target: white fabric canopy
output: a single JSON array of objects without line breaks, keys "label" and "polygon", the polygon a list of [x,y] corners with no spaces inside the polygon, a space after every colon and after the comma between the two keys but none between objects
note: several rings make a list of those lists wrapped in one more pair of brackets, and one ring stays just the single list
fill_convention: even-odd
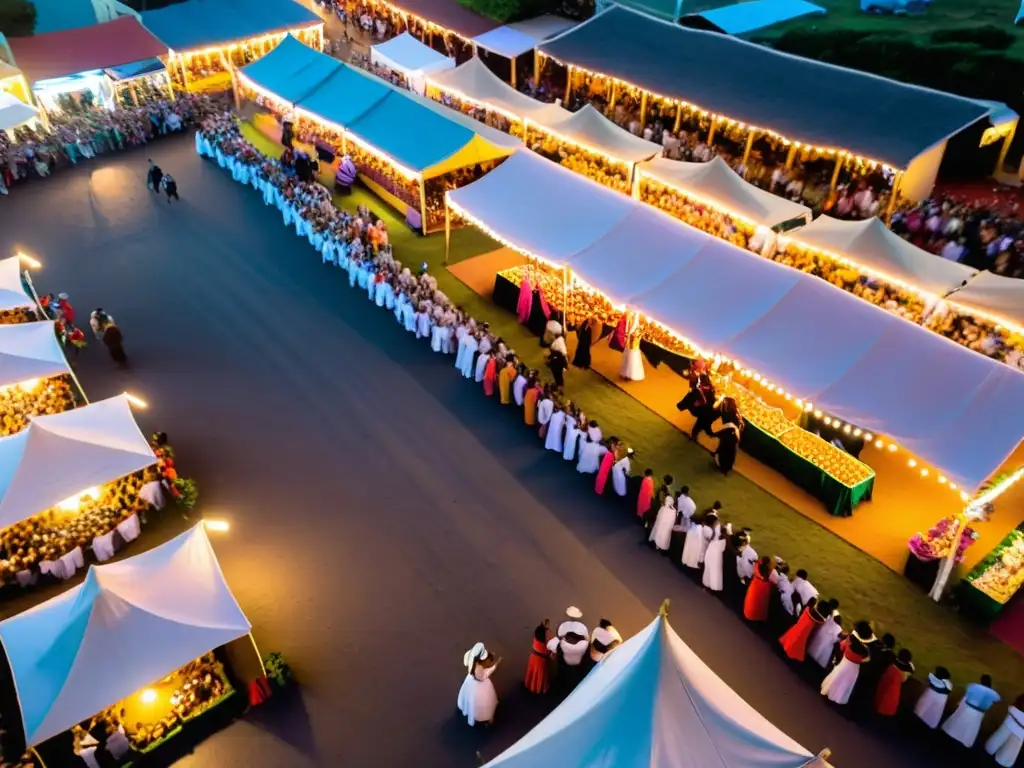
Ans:
[{"label": "white fabric canopy", "polygon": [[56,334],[53,321],[40,321],[29,323],[0,325],[0,387],[5,387],[29,380],[49,377],[71,372]]},{"label": "white fabric canopy", "polygon": [[249,634],[250,625],[227,585],[202,523],[162,545],[118,563],[90,567],[84,583],[0,624],[0,639],[12,667],[28,747],[41,743],[154,682],[213,649]]},{"label": "white fabric canopy", "polygon": [[151,465],[156,461],[155,455],[136,423],[126,395],[120,395],[59,414],[34,417],[27,428],[17,434],[0,438],[0,530],[48,509],[88,488],[104,484]]},{"label": "white fabric canopy", "polygon": [[803,218],[809,222],[811,218],[811,210],[805,206],[766,191],[745,181],[723,160],[717,156],[710,161],[703,163],[678,161],[657,157],[638,166],[638,170],[645,175],[668,186],[677,188],[684,193],[746,220],[754,225],[775,226],[794,219]]},{"label": "white fabric canopy", "polygon": [[404,74],[413,90],[420,94],[424,93],[424,82],[427,74],[455,68],[455,59],[447,57],[422,43],[407,32],[403,33],[385,42],[371,47],[371,59],[372,63]]},{"label": "white fabric canopy", "polygon": [[16,127],[36,117],[39,113],[37,108],[20,100],[11,93],[0,91],[0,130],[9,129]]},{"label": "white fabric canopy", "polygon": [[430,84],[442,90],[461,98],[467,98],[475,103],[488,105],[504,113],[509,117],[519,119],[530,118],[542,112],[551,105],[540,102],[518,91],[503,81],[496,75],[479,59],[474,57],[454,69],[432,73],[426,78]]},{"label": "white fabric canopy", "polygon": [[564,768],[793,768],[829,765],[782,732],[733,691],[686,645],[667,622],[659,617],[643,630],[607,655],[562,704],[514,745],[487,764],[487,768],[533,768],[540,765]]},{"label": "white fabric canopy", "polygon": [[934,255],[915,246],[893,232],[878,217],[857,221],[845,221],[823,215],[808,225],[790,233],[790,239],[801,242],[868,268],[895,280],[940,296],[959,287],[976,273],[966,265]]},{"label": "white fabric canopy", "polygon": [[530,153],[518,153],[478,181],[448,193],[454,208],[511,246],[559,265],[568,264],[579,278],[692,340],[698,348],[723,354],[762,374],[799,398],[867,431],[887,436],[971,492],[1000,467],[1024,437],[1024,374],[871,304],[820,279],[747,252]]},{"label": "white fabric canopy", "polygon": [[0,259],[0,311],[21,308],[28,308],[35,307],[35,302],[27,292],[22,282],[21,269],[21,259],[17,256]]},{"label": "white fabric canopy", "polygon": [[479,35],[471,40],[479,47],[509,59],[513,59],[536,48],[539,44],[575,26],[576,22],[550,14],[502,26]]},{"label": "white fabric canopy", "polygon": [[630,164],[649,159],[661,153],[662,146],[634,135],[608,119],[590,104],[574,113],[553,104],[546,110],[531,117],[529,122],[576,144],[606,154]]},{"label": "white fabric canopy", "polygon": [[976,274],[965,286],[949,296],[949,300],[968,309],[977,310],[1005,320],[1009,324],[1024,326],[1024,280],[1002,276],[994,273],[984,271]]}]

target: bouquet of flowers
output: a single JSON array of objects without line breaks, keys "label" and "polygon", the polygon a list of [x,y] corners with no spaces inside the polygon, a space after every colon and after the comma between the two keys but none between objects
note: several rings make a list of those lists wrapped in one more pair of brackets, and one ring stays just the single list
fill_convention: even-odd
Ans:
[{"label": "bouquet of flowers", "polygon": [[[908,546],[912,554],[920,560],[927,561],[944,558],[948,556],[958,531],[958,524],[956,516],[951,515],[940,520],[925,534],[917,533],[908,540]],[[967,525],[957,545],[957,551],[954,558],[955,563],[962,562],[967,548],[978,539],[980,534]]]}]

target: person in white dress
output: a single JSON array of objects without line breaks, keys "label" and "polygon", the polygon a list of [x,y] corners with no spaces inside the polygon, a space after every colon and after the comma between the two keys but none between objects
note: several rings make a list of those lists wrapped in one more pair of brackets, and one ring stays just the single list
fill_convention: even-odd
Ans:
[{"label": "person in white dress", "polygon": [[666,553],[670,547],[673,528],[676,524],[677,514],[674,497],[668,496],[657,512],[654,524],[651,528],[649,539],[654,545],[657,550]]},{"label": "person in white dress", "polygon": [[460,369],[463,377],[467,379],[472,379],[474,375],[474,363],[478,348],[478,341],[475,333],[468,333],[463,337],[462,347],[463,348],[461,365]]},{"label": "person in white dress", "polygon": [[827,669],[833,656],[835,646],[842,634],[842,624],[839,615],[833,615],[821,626],[814,630],[808,643],[807,650],[807,656],[823,669]]},{"label": "person in white dress", "polygon": [[545,440],[545,449],[561,454],[564,447],[563,443],[565,422],[567,418],[567,414],[565,408],[559,408],[554,410],[549,420],[547,433]]},{"label": "person in white dress", "polygon": [[720,592],[724,589],[724,576],[723,571],[725,550],[731,530],[730,524],[719,527],[716,538],[709,543],[705,555],[702,582],[704,586],[711,591]]},{"label": "person in white dress", "polygon": [[980,683],[970,683],[956,709],[942,725],[942,731],[969,749],[973,747],[979,733],[985,714],[1001,697],[992,687],[991,677],[986,674],[981,676]]},{"label": "person in white dress", "polygon": [[834,703],[845,706],[849,701],[859,677],[861,665],[870,659],[870,654],[866,645],[860,641],[855,632],[843,644],[843,653],[840,661],[824,680],[821,685],[820,693]]},{"label": "person in white dress", "polygon": [[934,729],[938,727],[944,712],[952,687],[951,675],[948,670],[943,667],[937,667],[935,671],[929,674],[927,680],[928,687],[920,696],[914,706],[914,714],[929,728]]},{"label": "person in white dress", "polygon": [[586,442],[581,444],[579,452],[579,460],[577,464],[577,471],[584,474],[593,474],[597,473],[604,455],[608,452],[608,448],[598,440],[588,437]]},{"label": "person in white dress", "polygon": [[997,764],[1006,768],[1011,768],[1015,763],[1021,751],[1024,740],[1024,696],[1020,696],[1009,708],[1004,720],[997,730],[989,737],[985,744],[985,752],[992,756]]},{"label": "person in white dress", "polygon": [[566,429],[563,445],[563,459],[566,461],[575,461],[581,433],[580,424],[580,415],[574,407],[570,406],[570,410],[567,416]]},{"label": "person in white dress", "polygon": [[489,724],[493,722],[498,702],[496,691],[490,678],[500,662],[500,658],[491,656],[483,644],[478,642],[464,656],[464,664],[467,669],[467,674],[460,689],[457,700],[458,709],[466,717],[470,727],[479,722]]},{"label": "person in white dress", "polygon": [[488,361],[493,358],[493,354],[489,352],[485,352],[481,350],[475,365],[474,380],[477,384],[483,381],[485,375],[485,371]]},{"label": "person in white dress", "polygon": [[[710,529],[704,524],[693,520],[691,515],[686,532],[686,537],[682,554],[682,562],[685,567],[695,570],[700,568],[707,542],[710,538]],[[707,517],[717,520],[716,516],[710,515]],[[708,539],[704,538],[707,533]]]},{"label": "person in white dress", "polygon": [[612,474],[613,487],[616,494],[622,498],[626,497],[628,493],[628,481],[631,469],[631,459],[634,455],[634,449],[629,448],[624,456],[613,465]]},{"label": "person in white dress", "polygon": [[642,356],[640,349],[639,316],[635,314],[631,314],[627,323],[627,329],[626,341],[619,372],[621,377],[628,381],[642,381],[645,377]]}]

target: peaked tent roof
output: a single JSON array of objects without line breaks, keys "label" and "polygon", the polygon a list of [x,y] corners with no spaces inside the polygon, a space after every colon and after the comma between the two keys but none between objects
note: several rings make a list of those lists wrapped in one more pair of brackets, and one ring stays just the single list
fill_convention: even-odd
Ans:
[{"label": "peaked tent roof", "polygon": [[[691,339],[699,347],[737,359],[801,398],[865,430],[888,436],[971,492],[1000,467],[1024,437],[1024,374],[860,299],[820,279],[749,253],[531,153],[518,153],[478,181],[448,193],[453,206],[509,244],[557,264],[568,263],[581,279]],[[885,372],[886,398],[877,397],[878,371]]]},{"label": "peaked tent roof", "polygon": [[665,619],[658,617],[651,624],[607,655],[560,706],[511,747],[487,764],[487,768],[529,768],[546,765],[573,768],[613,765],[617,768],[774,768],[826,767],[828,762],[812,754],[772,724],[723,682],[682,640]]},{"label": "peaked tent roof", "polygon": [[291,35],[287,35],[271,52],[241,69],[244,76],[257,86],[273,93],[289,103],[295,104],[318,88],[343,65],[340,61],[313,50]]},{"label": "peaked tent roof", "polygon": [[539,41],[530,35],[508,26],[501,26],[474,38],[473,42],[476,46],[509,59],[514,59],[523,54],[534,49]]},{"label": "peaked tent roof", "polygon": [[29,380],[44,378],[71,372],[62,348],[57,338],[52,321],[47,320],[37,322],[0,325],[0,387],[5,387]]},{"label": "peaked tent roof", "polygon": [[439,26],[457,33],[465,39],[469,39],[500,26],[499,22],[492,20],[465,7],[456,0],[398,0],[394,2],[386,0],[387,4]]},{"label": "peaked tent roof", "polygon": [[0,130],[10,129],[20,125],[36,117],[39,112],[37,108],[18,99],[14,94],[4,91],[0,91]]},{"label": "peaked tent roof", "polygon": [[106,23],[23,38],[9,38],[8,42],[15,59],[15,63],[32,83],[43,80],[107,68],[167,55],[167,46],[150,33],[134,16],[127,16]]},{"label": "peaked tent roof", "polygon": [[479,58],[474,57],[453,69],[429,74],[428,81],[438,88],[459,94],[481,104],[488,104],[512,117],[519,118],[530,118],[552,105],[540,102],[518,91],[503,81],[488,68]]},{"label": "peaked tent roof", "polygon": [[135,421],[126,395],[120,395],[59,414],[33,417],[27,428],[17,434],[0,438],[0,528],[4,528],[50,508],[88,488],[106,483],[153,464],[157,459]]},{"label": "peaked tent roof", "polygon": [[298,101],[295,105],[316,116],[342,127],[348,126],[391,93],[383,80],[360,72],[353,67],[343,64],[311,92]]},{"label": "peaked tent roof", "polygon": [[[661,146],[634,135],[608,119],[592,105],[588,104],[575,113],[559,108],[557,112],[545,112],[530,122],[536,122],[542,127],[577,144],[594,149],[631,164],[649,159],[661,153]],[[557,114],[556,119],[552,120],[547,117],[552,114]]]},{"label": "peaked tent roof", "polygon": [[202,523],[164,544],[118,563],[90,567],[84,583],[23,613],[0,622],[0,637],[13,673],[27,745],[32,746],[62,732],[217,647],[248,634],[251,627],[227,585]]},{"label": "peaked tent roof", "polygon": [[791,239],[810,245],[832,255],[851,261],[907,284],[941,296],[959,287],[975,274],[975,270],[965,265],[939,257],[915,246],[893,232],[878,217],[857,221],[845,221],[822,215],[808,225],[792,232]]},{"label": "peaked tent roof", "polygon": [[391,64],[392,68],[405,72],[428,71],[435,69],[443,69],[454,65],[454,60],[438,52],[424,44],[408,32],[403,33],[385,42],[373,45],[371,50],[373,56],[382,58]]},{"label": "peaked tent roof", "polygon": [[143,24],[176,53],[224,45],[270,34],[322,24],[320,17],[299,3],[292,0],[261,0],[257,4],[240,0],[190,0],[142,14]]},{"label": "peaked tent roof", "polygon": [[989,114],[987,108],[972,100],[790,55],[721,34],[689,29],[616,6],[542,45],[539,50],[557,60],[608,75],[658,94],[690,103],[704,110],[782,134],[790,140],[850,151],[904,169],[915,157]]},{"label": "peaked tent roof", "polygon": [[0,58],[0,80],[4,80],[9,78],[21,76],[22,74],[21,70]]},{"label": "peaked tent roof", "polygon": [[771,193],[745,181],[720,157],[716,156],[711,161],[703,163],[684,162],[657,157],[637,167],[643,174],[737,215],[757,225],[773,226],[802,217],[810,220],[811,210],[807,207]]},{"label": "peaked tent roof", "polygon": [[684,16],[684,24],[695,17],[701,19],[717,31],[730,35],[741,35],[760,30],[773,25],[810,15],[826,15],[828,10],[805,0],[749,0],[691,14]]},{"label": "peaked tent roof", "polygon": [[13,256],[0,260],[0,311],[19,308],[26,308],[35,307],[35,301],[29,296],[22,282],[21,262],[19,256]]},{"label": "peaked tent roof", "polygon": [[986,271],[976,274],[966,285],[949,296],[949,300],[966,308],[976,310],[1004,320],[1009,324],[1024,326],[1024,279],[1006,277]]}]

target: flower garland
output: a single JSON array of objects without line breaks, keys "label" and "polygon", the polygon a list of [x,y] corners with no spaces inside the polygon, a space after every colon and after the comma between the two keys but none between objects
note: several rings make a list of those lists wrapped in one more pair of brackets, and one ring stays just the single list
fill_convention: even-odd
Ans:
[{"label": "flower garland", "polygon": [[179,476],[175,464],[175,453],[172,447],[167,441],[166,433],[153,433],[151,440],[151,445],[157,458],[157,469],[162,483],[177,503],[186,509],[190,510],[194,508],[198,500],[198,490],[197,485],[193,479]]}]

